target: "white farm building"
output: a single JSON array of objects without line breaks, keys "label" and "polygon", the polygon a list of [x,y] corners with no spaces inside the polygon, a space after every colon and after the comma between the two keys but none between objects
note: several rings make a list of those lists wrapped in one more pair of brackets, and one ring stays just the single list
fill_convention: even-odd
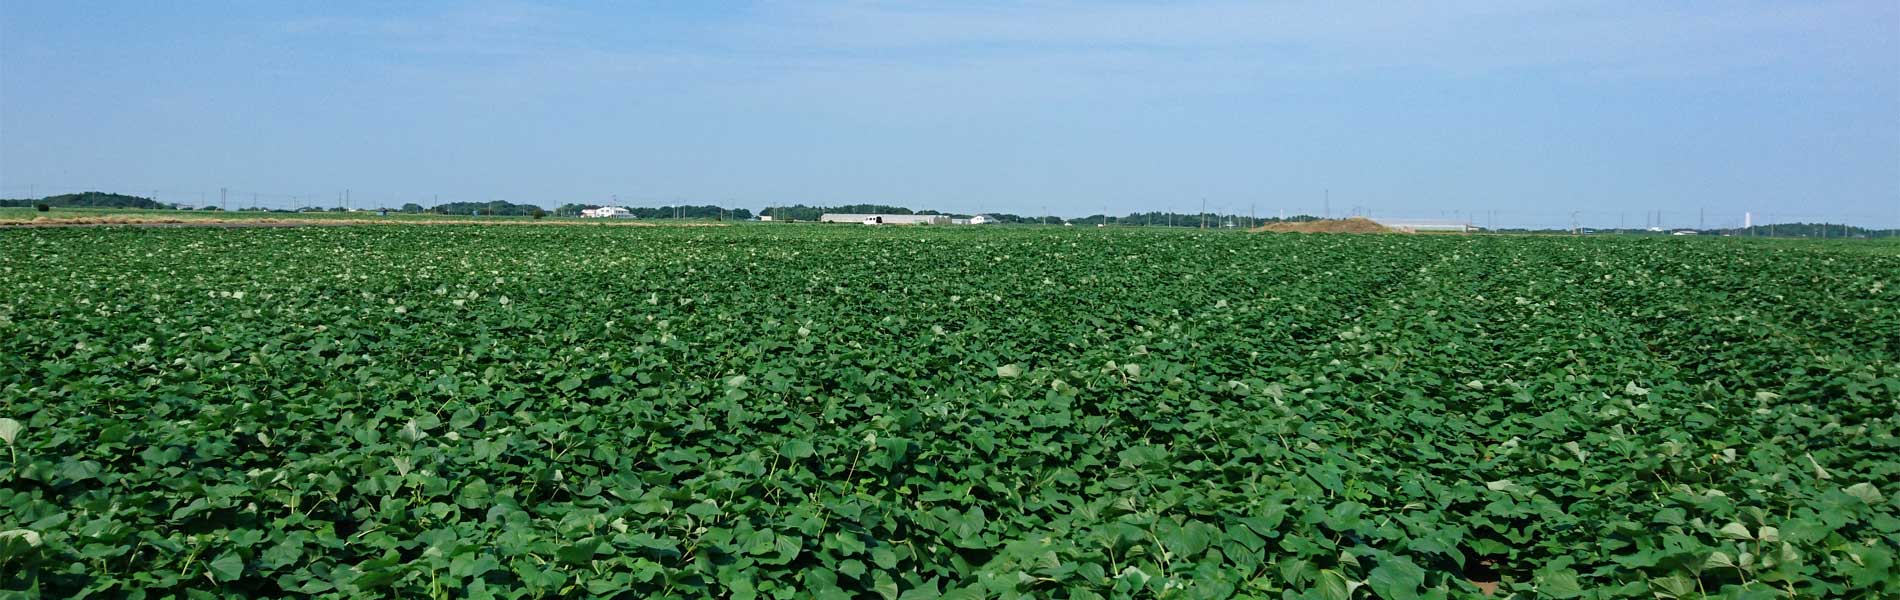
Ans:
[{"label": "white farm building", "polygon": [[820,222],[831,223],[857,223],[870,225],[891,224],[914,225],[948,225],[952,223],[950,217],[943,215],[866,214],[840,213],[826,213],[820,216]]},{"label": "white farm building", "polygon": [[635,218],[629,209],[622,207],[598,207],[600,208],[583,209],[581,212],[581,217],[586,218]]},{"label": "white farm building", "polygon": [[1395,230],[1405,232],[1454,232],[1467,233],[1476,230],[1468,221],[1444,219],[1376,218],[1370,219],[1380,225]]}]

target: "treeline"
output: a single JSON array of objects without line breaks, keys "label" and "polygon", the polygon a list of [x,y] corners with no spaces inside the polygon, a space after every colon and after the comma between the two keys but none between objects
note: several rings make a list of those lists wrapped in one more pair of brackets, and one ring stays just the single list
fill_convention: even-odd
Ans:
[{"label": "treeline", "polygon": [[1770,237],[1820,238],[1879,238],[1900,237],[1900,230],[1892,229],[1872,229],[1842,224],[1824,223],[1778,223],[1767,225],[1760,225],[1744,228],[1721,230],[1720,233],[1735,236]]},{"label": "treeline", "polygon": [[[1244,215],[1138,212],[1116,217],[1097,215],[1072,219],[999,213],[982,213],[994,222],[1008,224],[1035,224],[1091,226],[1105,223],[1116,226],[1239,227],[1279,222],[1278,218],[1250,219]],[[579,217],[582,210],[607,206],[603,204],[566,203],[550,212],[538,205],[495,200],[483,202],[449,202],[426,207],[413,201],[398,208],[383,207],[375,209],[402,213],[477,216],[546,216]],[[104,192],[85,192],[34,199],[0,200],[0,207],[30,207],[43,203],[51,207],[125,208],[146,209],[190,209],[186,205],[160,203],[149,198]],[[756,214],[780,221],[817,221],[825,213],[943,215],[955,218],[969,218],[975,215],[879,204],[853,204],[830,206],[793,205],[768,207]],[[635,218],[645,219],[751,220],[755,216],[751,210],[710,205],[681,205],[653,207],[626,207]],[[298,212],[343,212],[344,207],[302,207]],[[247,207],[236,210],[251,211],[291,212],[280,208]],[[1300,214],[1285,221],[1309,221],[1318,218]],[[199,210],[218,210],[217,206],[207,206]],[[1782,236],[1798,235],[1783,231]]]},{"label": "treeline", "polygon": [[79,193],[55,195],[37,199],[0,199],[0,207],[34,207],[41,204],[54,208],[119,208],[156,210],[177,208],[176,206],[160,203],[150,198],[121,194],[90,191]]},{"label": "treeline", "polygon": [[[971,218],[974,214],[969,214],[931,210],[917,210],[900,206],[869,204],[856,204],[829,206],[810,206],[800,205],[767,207],[759,212],[760,216],[769,216],[778,221],[817,221],[825,213],[853,214],[941,215],[953,218]],[[1034,223],[1042,218],[1036,217],[1028,217],[1006,213],[981,213],[999,223]],[[1048,217],[1047,222],[1053,224],[1059,224],[1063,222],[1059,217]]]},{"label": "treeline", "polygon": [[954,218],[964,218],[968,216],[927,210],[917,211],[906,207],[870,204],[859,204],[832,206],[810,206],[799,204],[790,206],[775,206],[762,209],[759,214],[763,216],[769,216],[778,221],[818,221],[822,214],[831,213],[861,214],[940,215],[948,215]]},{"label": "treeline", "polygon": [[[1279,222],[1299,222],[1319,220],[1319,216],[1301,215],[1285,218],[1251,218],[1246,215],[1209,213],[1175,213],[1154,211],[1130,213],[1122,216],[1093,215],[1077,218],[1027,216],[1008,213],[981,213],[995,222],[1009,224],[1036,224],[1090,226],[1105,224],[1117,226],[1197,227],[1247,227]],[[975,215],[931,210],[918,210],[900,206],[865,204],[826,206],[799,205],[773,206],[760,211],[759,215],[771,217],[775,220],[816,221],[825,213],[859,214],[944,215],[954,218],[968,218]]]},{"label": "treeline", "polygon": [[1579,233],[1595,235],[1670,236],[1682,231],[1693,232],[1698,235],[1744,237],[1806,238],[1825,239],[1864,238],[1891,238],[1900,237],[1900,229],[1876,229],[1833,223],[1779,223],[1743,228],[1702,229],[1688,228],[1672,228],[1657,230],[1641,228],[1582,228],[1574,231],[1566,228],[1501,228],[1486,231],[1501,233],[1562,234]]},{"label": "treeline", "polygon": [[[499,200],[484,202],[452,202],[440,204],[427,208],[426,212],[443,215],[502,216],[546,216],[546,211],[541,206],[529,204],[520,204]],[[423,212],[422,206],[410,202],[401,208],[399,212]]]},{"label": "treeline", "polygon": [[1065,221],[1078,226],[1092,226],[1105,224],[1113,226],[1197,228],[1254,227],[1272,223],[1317,221],[1321,218],[1308,215],[1298,215],[1285,218],[1271,217],[1263,218],[1237,214],[1201,213],[1177,213],[1156,211],[1131,213],[1123,216],[1092,215]]}]

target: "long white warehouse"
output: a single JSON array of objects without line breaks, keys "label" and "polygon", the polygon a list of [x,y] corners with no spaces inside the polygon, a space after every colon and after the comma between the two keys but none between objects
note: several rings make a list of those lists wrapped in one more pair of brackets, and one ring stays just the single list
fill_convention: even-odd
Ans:
[{"label": "long white warehouse", "polygon": [[820,216],[820,222],[835,223],[929,225],[951,225],[951,217],[943,215],[868,214],[827,213]]}]

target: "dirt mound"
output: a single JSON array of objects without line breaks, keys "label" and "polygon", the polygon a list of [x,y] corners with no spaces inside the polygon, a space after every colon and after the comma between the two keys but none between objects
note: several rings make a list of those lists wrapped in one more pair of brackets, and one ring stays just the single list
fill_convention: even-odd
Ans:
[{"label": "dirt mound", "polygon": [[1255,228],[1252,232],[1303,233],[1395,233],[1396,231],[1362,217],[1354,217],[1345,219],[1321,220],[1301,222],[1289,222],[1275,223]]}]

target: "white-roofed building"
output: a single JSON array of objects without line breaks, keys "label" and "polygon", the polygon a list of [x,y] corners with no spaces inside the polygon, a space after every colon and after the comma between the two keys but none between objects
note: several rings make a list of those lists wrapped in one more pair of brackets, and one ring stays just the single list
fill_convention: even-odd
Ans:
[{"label": "white-roofed building", "polygon": [[622,207],[597,207],[599,208],[583,209],[581,212],[581,217],[586,218],[635,218],[629,209]]}]

